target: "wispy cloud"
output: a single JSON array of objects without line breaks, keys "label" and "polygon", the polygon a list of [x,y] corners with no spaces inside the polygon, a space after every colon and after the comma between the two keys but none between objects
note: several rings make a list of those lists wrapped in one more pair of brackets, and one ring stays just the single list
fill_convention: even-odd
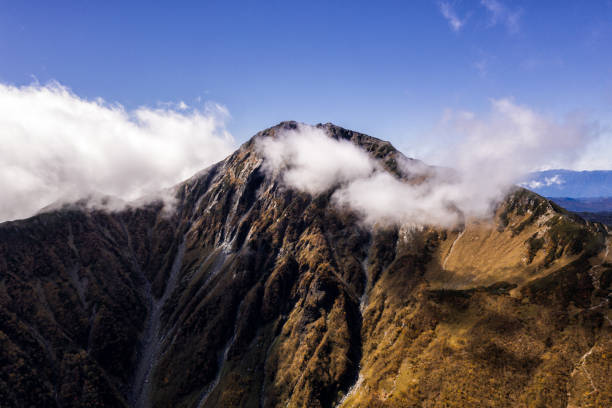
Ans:
[{"label": "wispy cloud", "polygon": [[536,189],[542,187],[548,187],[552,185],[560,185],[564,183],[564,181],[559,175],[555,175],[551,177],[546,177],[542,180],[531,180],[518,184],[524,187],[531,189]]},{"label": "wispy cloud", "polygon": [[495,61],[496,57],[481,50],[478,50],[478,54],[477,59],[473,62],[473,66],[477,71],[480,77],[484,78],[488,76],[491,66]]},{"label": "wispy cloud", "polygon": [[[486,10],[488,17],[488,26],[492,27],[499,24],[505,26],[509,33],[514,34],[520,32],[520,21],[523,11],[521,8],[515,9],[511,8],[499,0],[481,0],[480,5]],[[442,15],[447,21],[451,29],[456,32],[461,31],[466,25],[471,12],[467,12],[463,18],[459,15],[454,2],[446,1],[439,1],[438,6],[439,10]]]},{"label": "wispy cloud", "polygon": [[612,170],[612,126],[601,126],[599,137],[592,143],[585,147],[585,151],[574,164],[570,168],[577,170]]},{"label": "wispy cloud", "polygon": [[550,57],[534,56],[532,57],[526,58],[519,63],[520,68],[526,71],[546,70],[557,69],[564,67],[564,60],[560,57]]},{"label": "wispy cloud", "polygon": [[473,65],[476,69],[481,77],[486,77],[488,73],[488,60],[485,58],[478,59],[480,60],[475,61]]},{"label": "wispy cloud", "polygon": [[489,24],[492,26],[499,24],[505,25],[509,33],[516,33],[520,31],[520,18],[522,14],[522,9],[517,9],[513,10],[499,0],[481,0],[481,4],[489,13]]},{"label": "wispy cloud", "polygon": [[438,3],[439,8],[444,18],[448,21],[449,25],[453,31],[460,31],[466,22],[468,17],[461,19],[458,15],[452,4],[448,2],[443,1]]},{"label": "wispy cloud", "polygon": [[37,84],[19,87],[0,84],[0,188],[2,192],[0,203],[0,221],[31,216],[42,207],[59,200],[76,200],[95,193],[112,195],[124,200],[133,200],[171,186],[224,157],[234,149],[234,142],[224,125],[229,113],[224,107],[212,104],[200,109],[189,108],[185,102],[161,105],[157,108],[142,107],[130,112],[118,104],[109,104],[100,99],[90,100],[81,98],[62,85],[55,83],[44,86]]}]

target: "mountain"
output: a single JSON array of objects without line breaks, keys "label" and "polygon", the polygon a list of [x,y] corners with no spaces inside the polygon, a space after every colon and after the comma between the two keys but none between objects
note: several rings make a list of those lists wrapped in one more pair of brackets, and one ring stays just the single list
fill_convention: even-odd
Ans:
[{"label": "mountain", "polygon": [[[92,209],[82,202],[0,226],[0,407],[382,407],[453,406],[548,407],[609,406],[612,402],[612,324],[609,303],[612,274],[607,226],[583,220],[532,192],[517,187],[497,207],[493,220],[466,220],[458,229],[408,226],[366,226],[356,214],[331,202],[333,188],[315,196],[286,187],[277,174],[266,173],[255,143],[299,126],[286,121],[256,135],[229,157],[175,187],[176,211],[168,213],[160,203],[112,212]],[[420,182],[396,166],[401,154],[387,142],[329,124],[316,125],[333,138],[346,140],[364,149],[388,171],[407,182]]]}]

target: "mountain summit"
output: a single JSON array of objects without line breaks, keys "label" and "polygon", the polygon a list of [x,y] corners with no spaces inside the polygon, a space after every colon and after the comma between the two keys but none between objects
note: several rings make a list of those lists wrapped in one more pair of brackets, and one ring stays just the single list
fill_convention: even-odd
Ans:
[{"label": "mountain summit", "polygon": [[[610,234],[604,225],[585,221],[532,192],[516,188],[496,207],[493,219],[466,219],[459,226],[365,224],[358,213],[331,200],[337,186],[315,195],[285,185],[279,176],[266,170],[257,142],[299,127],[296,122],[284,122],[256,135],[230,156],[175,187],[176,205],[171,214],[159,203],[110,211],[72,205],[24,220],[0,224],[0,406],[81,407],[301,407],[536,406],[551,407],[612,405],[612,342],[609,304],[612,267],[608,254]],[[427,165],[420,174],[407,174],[397,163],[406,159],[387,142],[329,124],[316,125],[331,137],[355,144],[403,183],[418,183],[427,177]]]}]

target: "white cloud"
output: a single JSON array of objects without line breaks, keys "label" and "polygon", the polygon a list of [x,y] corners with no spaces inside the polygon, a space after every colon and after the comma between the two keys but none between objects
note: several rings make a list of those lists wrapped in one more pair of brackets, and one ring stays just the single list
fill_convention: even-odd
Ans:
[{"label": "white cloud", "polygon": [[490,24],[493,26],[499,23],[505,25],[509,33],[517,33],[520,29],[520,18],[522,13],[522,9],[512,10],[507,6],[498,0],[481,0],[481,5],[486,8],[490,16]]},{"label": "white cloud", "polygon": [[564,184],[564,180],[559,176],[561,175],[555,175],[552,177],[545,177],[544,182],[546,186],[557,185],[559,185]]},{"label": "white cloud", "polygon": [[353,144],[344,140],[338,141],[330,138],[322,129],[301,125],[295,131],[283,133],[276,138],[267,138],[260,141],[258,147],[266,158],[264,166],[270,172],[282,172],[282,177],[288,185],[313,194],[321,193],[337,184],[371,175],[378,166],[366,153]]},{"label": "white cloud", "polygon": [[[434,160],[453,169],[453,173],[442,169],[424,168],[420,162],[415,163],[398,156],[400,166],[406,174],[428,174],[427,180],[420,184],[408,184],[381,169],[381,165],[363,151],[345,141],[336,141],[326,136],[321,129],[303,125],[296,131],[288,131],[274,139],[270,138],[259,142],[268,172],[280,172],[286,185],[314,194],[334,188],[332,199],[340,206],[348,206],[362,214],[367,223],[387,223],[452,226],[461,221],[461,214],[470,217],[487,217],[496,203],[519,181],[529,172],[546,165],[568,163],[576,159],[584,146],[588,145],[596,135],[593,127],[579,118],[571,118],[562,122],[553,120],[506,99],[492,100],[492,109],[489,114],[480,116],[470,112],[446,112],[441,129],[453,138],[444,148],[437,151]],[[562,182],[551,177],[550,183]]]},{"label": "white cloud", "polygon": [[[450,203],[428,184],[411,185],[399,180],[385,171],[368,153],[349,141],[331,139],[323,129],[301,124],[296,130],[286,131],[276,137],[258,140],[258,149],[264,158],[264,168],[271,176],[280,175],[286,185],[315,195],[334,188],[332,199],[339,206],[347,205],[363,214],[366,223],[392,223],[399,222],[424,224],[429,223],[449,224],[457,221],[457,212],[449,208]],[[399,163],[405,174],[421,173],[432,170],[420,162],[413,162],[398,156]]]},{"label": "white cloud", "polygon": [[509,186],[522,180],[527,173],[545,168],[561,168],[571,166],[583,153],[586,147],[598,137],[598,128],[581,116],[570,116],[561,121],[538,113],[528,107],[519,105],[508,99],[491,100],[491,112],[482,116],[467,112],[448,112],[438,132],[453,137],[444,150],[440,149],[438,153],[427,158],[432,162],[443,163],[456,169],[462,177],[466,195],[465,199],[472,203],[463,205],[471,209],[476,209],[475,213],[483,213],[485,203],[499,198]]},{"label": "white cloud", "polygon": [[227,109],[218,105],[209,105],[202,110],[191,109],[183,102],[154,109],[143,107],[129,112],[119,104],[109,104],[100,99],[88,100],[79,97],[60,84],[54,83],[46,86],[34,85],[19,87],[0,84],[0,185],[3,195],[0,205],[0,221],[26,217],[54,201],[73,200],[95,193],[118,196],[114,203],[153,194],[186,178],[231,153],[235,144],[232,137],[225,129],[224,123],[228,116]]},{"label": "white cloud", "polygon": [[599,137],[592,143],[586,146],[584,151],[573,165],[567,167],[576,170],[612,170],[612,130],[609,128],[603,129]]},{"label": "white cloud", "polygon": [[439,173],[432,171],[430,180],[421,184],[414,185],[401,181],[388,173],[379,171],[366,178],[356,178],[342,187],[334,193],[333,198],[337,204],[347,206],[362,214],[366,223],[371,224],[441,225],[446,226],[456,225],[462,218],[453,200],[459,194],[458,185],[445,178]]},{"label": "white cloud", "polygon": [[552,177],[545,177],[544,180],[532,180],[520,183],[521,186],[531,189],[537,189],[541,187],[548,187],[552,185],[559,185],[564,184],[564,180],[559,175],[555,175]]},{"label": "white cloud", "polygon": [[450,3],[446,1],[438,2],[439,9],[443,16],[448,22],[450,26],[453,31],[460,31],[468,18],[460,19],[453,7]]}]

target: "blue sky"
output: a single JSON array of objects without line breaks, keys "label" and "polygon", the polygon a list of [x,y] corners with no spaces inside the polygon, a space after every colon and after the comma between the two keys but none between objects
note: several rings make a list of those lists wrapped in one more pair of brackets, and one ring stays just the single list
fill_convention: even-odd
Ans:
[{"label": "blue sky", "polygon": [[612,1],[440,1],[419,0],[415,1],[314,1],[176,2],[74,1],[70,2],[0,1],[0,83],[19,85],[56,80],[86,99],[99,97],[132,108],[168,101],[184,101],[192,106],[206,100],[224,104],[232,115],[227,127],[239,142],[256,132],[281,120],[293,119],[310,123],[331,122],[390,140],[404,150],[412,150],[449,109],[488,112],[491,99],[509,98],[544,114],[559,115],[579,111],[607,125],[612,117]]}]

